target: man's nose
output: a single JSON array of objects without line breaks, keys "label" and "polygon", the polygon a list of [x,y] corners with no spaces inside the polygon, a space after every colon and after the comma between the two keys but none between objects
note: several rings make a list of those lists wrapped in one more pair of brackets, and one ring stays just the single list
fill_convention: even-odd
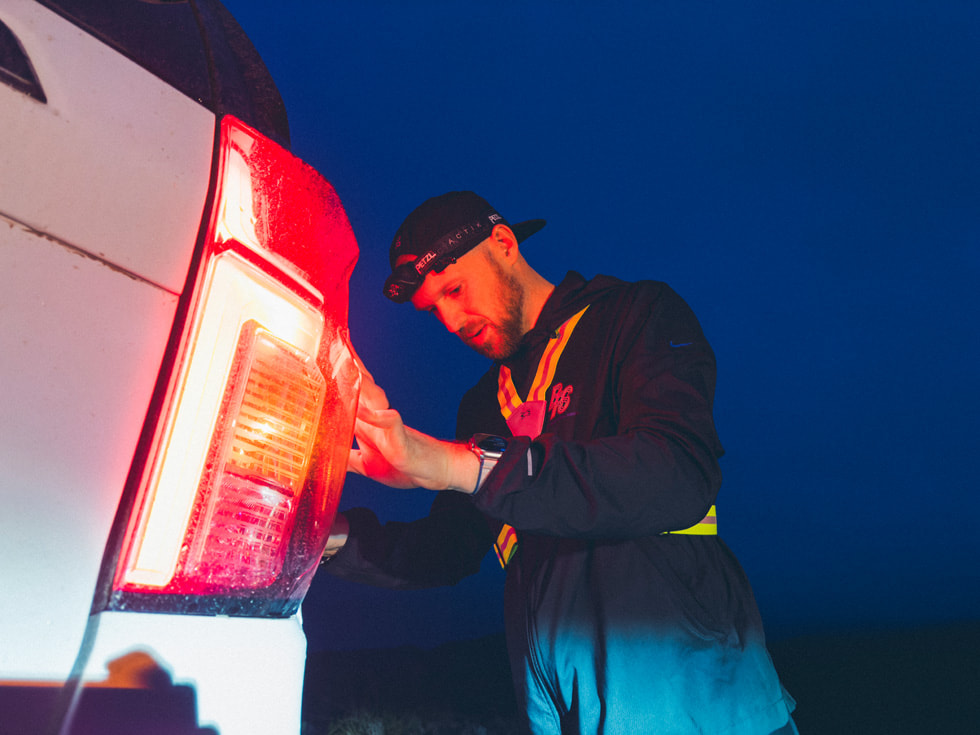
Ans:
[{"label": "man's nose", "polygon": [[437,308],[436,315],[442,324],[452,333],[457,333],[465,324],[465,320],[459,310],[451,306],[440,304]]},{"label": "man's nose", "polygon": [[459,312],[446,304],[439,304],[432,310],[437,320],[438,319],[444,327],[454,334],[463,326],[463,320],[459,318]]}]

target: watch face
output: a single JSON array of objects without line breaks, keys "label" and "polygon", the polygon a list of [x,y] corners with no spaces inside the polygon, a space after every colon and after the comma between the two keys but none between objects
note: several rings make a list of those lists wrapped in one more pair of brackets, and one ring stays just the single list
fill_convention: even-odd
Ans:
[{"label": "watch face", "polygon": [[493,435],[481,435],[476,442],[476,446],[480,449],[486,452],[501,454],[505,451],[508,445],[508,441],[501,437]]}]

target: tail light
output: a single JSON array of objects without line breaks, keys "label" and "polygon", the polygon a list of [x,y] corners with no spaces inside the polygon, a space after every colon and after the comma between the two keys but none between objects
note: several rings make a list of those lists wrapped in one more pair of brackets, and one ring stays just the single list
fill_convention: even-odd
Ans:
[{"label": "tail light", "polygon": [[346,335],[348,282],[358,251],[348,220],[332,187],[309,166],[240,121],[226,116],[221,125],[214,205],[177,344],[157,419],[148,428],[146,457],[131,477],[137,484],[128,507],[107,608],[116,609],[255,615],[290,615],[302,600],[322,552],[339,499],[352,432],[358,381]]}]

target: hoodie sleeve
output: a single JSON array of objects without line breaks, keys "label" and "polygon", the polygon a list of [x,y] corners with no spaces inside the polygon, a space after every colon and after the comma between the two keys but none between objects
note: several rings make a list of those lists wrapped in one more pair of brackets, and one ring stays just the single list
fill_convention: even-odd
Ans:
[{"label": "hoodie sleeve", "polygon": [[711,417],[716,361],[694,314],[684,301],[665,284],[636,283],[612,304],[593,307],[591,326],[585,335],[577,332],[563,357],[584,365],[578,379],[591,381],[590,392],[602,396],[601,406],[590,413],[587,406],[581,406],[572,428],[548,426],[537,439],[516,436],[473,500],[482,511],[523,531],[555,536],[613,540],[651,535],[690,527],[702,519],[714,501],[722,479],[718,462],[722,452]]},{"label": "hoodie sleeve", "polygon": [[450,492],[437,494],[427,517],[411,522],[389,521],[383,525],[373,512],[365,508],[355,508],[344,511],[350,525],[349,541],[333,558],[323,564],[323,569],[332,575],[356,582],[393,589],[416,589],[455,584],[462,579],[479,571],[482,560],[492,546],[494,536],[490,521],[477,510],[466,496]]}]

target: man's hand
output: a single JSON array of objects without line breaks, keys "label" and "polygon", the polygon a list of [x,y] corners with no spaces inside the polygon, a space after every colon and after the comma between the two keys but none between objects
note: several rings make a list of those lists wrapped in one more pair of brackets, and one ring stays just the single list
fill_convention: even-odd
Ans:
[{"label": "man's hand", "polygon": [[385,393],[376,383],[356,354],[355,361],[361,374],[361,385],[354,431],[357,447],[351,451],[347,469],[392,487],[404,488],[421,487],[432,490],[456,490],[469,494],[474,491],[480,463],[464,444],[439,440],[405,426],[399,413],[390,407]]}]

